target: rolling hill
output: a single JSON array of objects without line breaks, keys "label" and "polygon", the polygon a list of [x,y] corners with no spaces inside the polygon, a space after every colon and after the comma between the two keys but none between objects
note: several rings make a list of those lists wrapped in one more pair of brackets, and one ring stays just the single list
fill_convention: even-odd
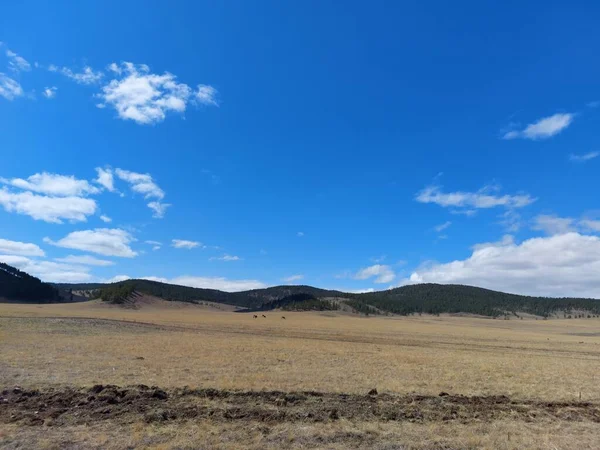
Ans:
[{"label": "rolling hill", "polygon": [[[510,294],[471,286],[430,284],[409,285],[389,290],[359,294],[346,293],[307,286],[278,286],[262,289],[231,293],[215,290],[180,286],[145,280],[128,280],[122,282],[106,285],[95,285],[95,296],[111,302],[117,303],[135,291],[168,300],[190,302],[207,301],[232,305],[250,310],[266,310],[278,308],[303,310],[310,309],[335,309],[342,304],[357,312],[365,314],[394,314],[405,315],[419,313],[433,314],[450,313],[466,313],[494,317],[520,313],[527,313],[545,317],[558,314],[569,315],[600,315],[600,301],[592,299],[535,297]],[[64,289],[70,288],[74,290],[89,289],[91,285],[58,285]]]},{"label": "rolling hill", "polygon": [[[136,279],[109,284],[96,283],[74,284],[49,284],[0,262],[0,300],[34,303],[62,302],[100,298],[106,302],[116,304],[125,303],[135,293],[148,295],[169,301],[178,301],[194,303],[205,302],[232,305],[241,309],[259,311],[275,309],[308,310],[328,310],[343,309],[365,314],[397,314],[401,315],[418,314],[465,313],[493,317],[524,313],[545,317],[560,315],[565,316],[577,316],[600,315],[600,301],[592,299],[535,297],[510,294],[471,286],[431,284],[409,285],[377,292],[355,294],[306,286],[279,286],[233,293],[214,290],[167,284],[155,281]],[[73,298],[83,291],[89,297]]]}]

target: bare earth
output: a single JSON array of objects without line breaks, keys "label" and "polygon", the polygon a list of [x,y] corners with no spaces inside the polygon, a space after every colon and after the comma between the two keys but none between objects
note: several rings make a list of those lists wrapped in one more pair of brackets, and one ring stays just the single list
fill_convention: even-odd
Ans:
[{"label": "bare earth", "polygon": [[502,320],[462,317],[409,317],[367,318],[341,314],[269,312],[266,318],[217,309],[214,305],[194,306],[146,299],[135,308],[112,307],[95,302],[60,305],[0,304],[0,448],[301,448],[459,449],[468,448],[598,448],[600,437],[600,319]]}]

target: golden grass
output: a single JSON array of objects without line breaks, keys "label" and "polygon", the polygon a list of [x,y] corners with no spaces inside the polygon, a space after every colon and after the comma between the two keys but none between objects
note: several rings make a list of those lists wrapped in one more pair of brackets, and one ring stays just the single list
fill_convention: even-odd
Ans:
[{"label": "golden grass", "polygon": [[[67,305],[0,305],[0,386],[46,387],[51,385],[142,384],[170,387],[184,386],[250,390],[311,390],[335,392],[364,393],[374,387],[380,392],[434,394],[445,392],[469,395],[503,394],[512,397],[550,400],[579,400],[600,401],[600,319],[501,320],[461,317],[361,317],[337,314],[297,313],[266,313],[268,318],[253,319],[251,315],[188,306],[161,308],[159,304],[138,310],[126,310],[93,302]],[[279,424],[266,431],[240,424],[197,423],[157,425],[74,427],[67,429],[48,429],[46,434],[32,434],[11,425],[0,425],[0,439],[15,439],[28,448],[59,448],[67,435],[87,448],[172,448],[197,448],[200,440],[205,448],[250,448],[280,448],[292,446],[311,448],[434,448],[443,444],[448,448],[574,448],[597,448],[600,438],[597,423],[533,423],[501,422],[464,424],[350,423],[342,421],[335,424]],[[406,447],[384,446],[393,443],[405,443]],[[108,319],[104,320],[76,320],[68,318]]]}]

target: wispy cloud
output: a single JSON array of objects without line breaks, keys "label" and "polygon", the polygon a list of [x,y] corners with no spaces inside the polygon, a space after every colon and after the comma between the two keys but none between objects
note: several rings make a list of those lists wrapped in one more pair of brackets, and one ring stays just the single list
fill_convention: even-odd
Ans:
[{"label": "wispy cloud", "polygon": [[195,99],[199,104],[218,106],[218,103],[216,99],[217,91],[214,87],[207,85],[199,84],[195,93]]},{"label": "wispy cloud", "polygon": [[297,237],[304,237],[305,235],[305,233],[301,231],[300,231],[296,233]]},{"label": "wispy cloud", "polygon": [[242,259],[238,256],[226,254],[223,255],[219,257],[212,257],[208,259],[211,261],[219,261],[228,262],[239,261]]},{"label": "wispy cloud", "polygon": [[[456,208],[465,208],[466,211],[461,212],[471,214],[472,208],[479,209],[485,209],[497,207],[512,208],[522,208],[536,201],[536,199],[527,194],[509,195],[495,195],[489,191],[496,190],[495,186],[493,190],[489,185],[476,192],[465,192],[461,191],[449,192],[443,192],[440,186],[431,185],[427,187],[418,193],[415,199],[421,203],[433,203],[443,207]],[[459,213],[455,209],[453,212]]]},{"label": "wispy cloud", "polygon": [[112,222],[112,219],[109,217],[105,215],[101,215],[100,218],[103,222],[108,223]]},{"label": "wispy cloud", "polygon": [[579,163],[588,161],[592,159],[594,159],[600,156],[600,152],[598,151],[593,151],[588,153],[577,155],[579,154],[570,154],[569,156],[569,160],[573,162],[579,162]]},{"label": "wispy cloud", "polygon": [[304,279],[304,275],[300,274],[297,274],[282,278],[281,281],[287,283],[291,283]]},{"label": "wispy cloud", "polygon": [[529,124],[522,130],[511,130],[505,133],[502,137],[503,139],[508,140],[519,138],[534,140],[547,139],[559,133],[568,127],[574,121],[575,114],[569,113],[558,113],[551,116],[540,119],[536,122]]},{"label": "wispy cloud", "polygon": [[85,66],[81,72],[75,72],[71,69],[67,67],[60,68],[55,65],[51,65],[48,67],[48,71],[60,73],[64,75],[73,80],[79,84],[88,85],[96,84],[104,77],[104,73],[100,71],[96,71],[89,66]]},{"label": "wispy cloud", "polygon": [[394,280],[396,276],[395,272],[387,265],[383,265],[377,264],[361,269],[354,275],[354,279],[363,280],[375,277],[374,282],[379,284],[384,283],[388,283]]},{"label": "wispy cloud", "polygon": [[102,186],[107,190],[111,192],[115,192],[113,170],[109,167],[104,168],[98,167],[95,169],[97,173],[97,177],[94,181]]},{"label": "wispy cloud", "polygon": [[157,200],[146,203],[147,205],[153,212],[153,218],[163,218],[167,209],[171,204],[160,202],[165,196],[164,192],[154,181],[150,174],[138,173],[117,168],[115,171],[117,177],[129,183],[133,191],[142,194],[147,199],[153,198]]},{"label": "wispy cloud", "polygon": [[195,241],[186,240],[178,239],[172,239],[172,247],[176,248],[185,249],[192,249],[198,247],[204,248],[202,247],[204,247],[201,242]]},{"label": "wispy cloud", "polygon": [[434,227],[434,230],[439,233],[448,228],[452,225],[452,223],[451,221],[447,221]]},{"label": "wispy cloud", "polygon": [[89,255],[78,255],[80,256],[72,255],[67,256],[62,258],[55,258],[54,260],[59,262],[73,264],[77,264],[95,266],[111,266],[115,264],[113,261],[99,259]]},{"label": "wispy cloud", "polygon": [[8,65],[11,70],[15,72],[27,71],[31,71],[31,66],[29,62],[19,55],[11,50],[7,49],[6,51],[6,55],[9,61]]},{"label": "wispy cloud", "polygon": [[20,84],[15,80],[0,72],[0,96],[10,101],[14,100],[15,98],[23,96],[23,90]]}]

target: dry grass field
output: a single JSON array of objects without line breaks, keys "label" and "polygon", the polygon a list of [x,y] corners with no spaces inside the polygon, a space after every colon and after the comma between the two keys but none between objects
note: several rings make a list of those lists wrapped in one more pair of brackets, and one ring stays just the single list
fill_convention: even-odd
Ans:
[{"label": "dry grass field", "polygon": [[391,449],[536,448],[600,448],[600,319],[542,320],[498,320],[464,317],[366,317],[328,313],[266,313],[266,318],[186,304],[151,302],[136,310],[92,303],[49,305],[0,304],[0,446],[7,448],[369,448]]}]

